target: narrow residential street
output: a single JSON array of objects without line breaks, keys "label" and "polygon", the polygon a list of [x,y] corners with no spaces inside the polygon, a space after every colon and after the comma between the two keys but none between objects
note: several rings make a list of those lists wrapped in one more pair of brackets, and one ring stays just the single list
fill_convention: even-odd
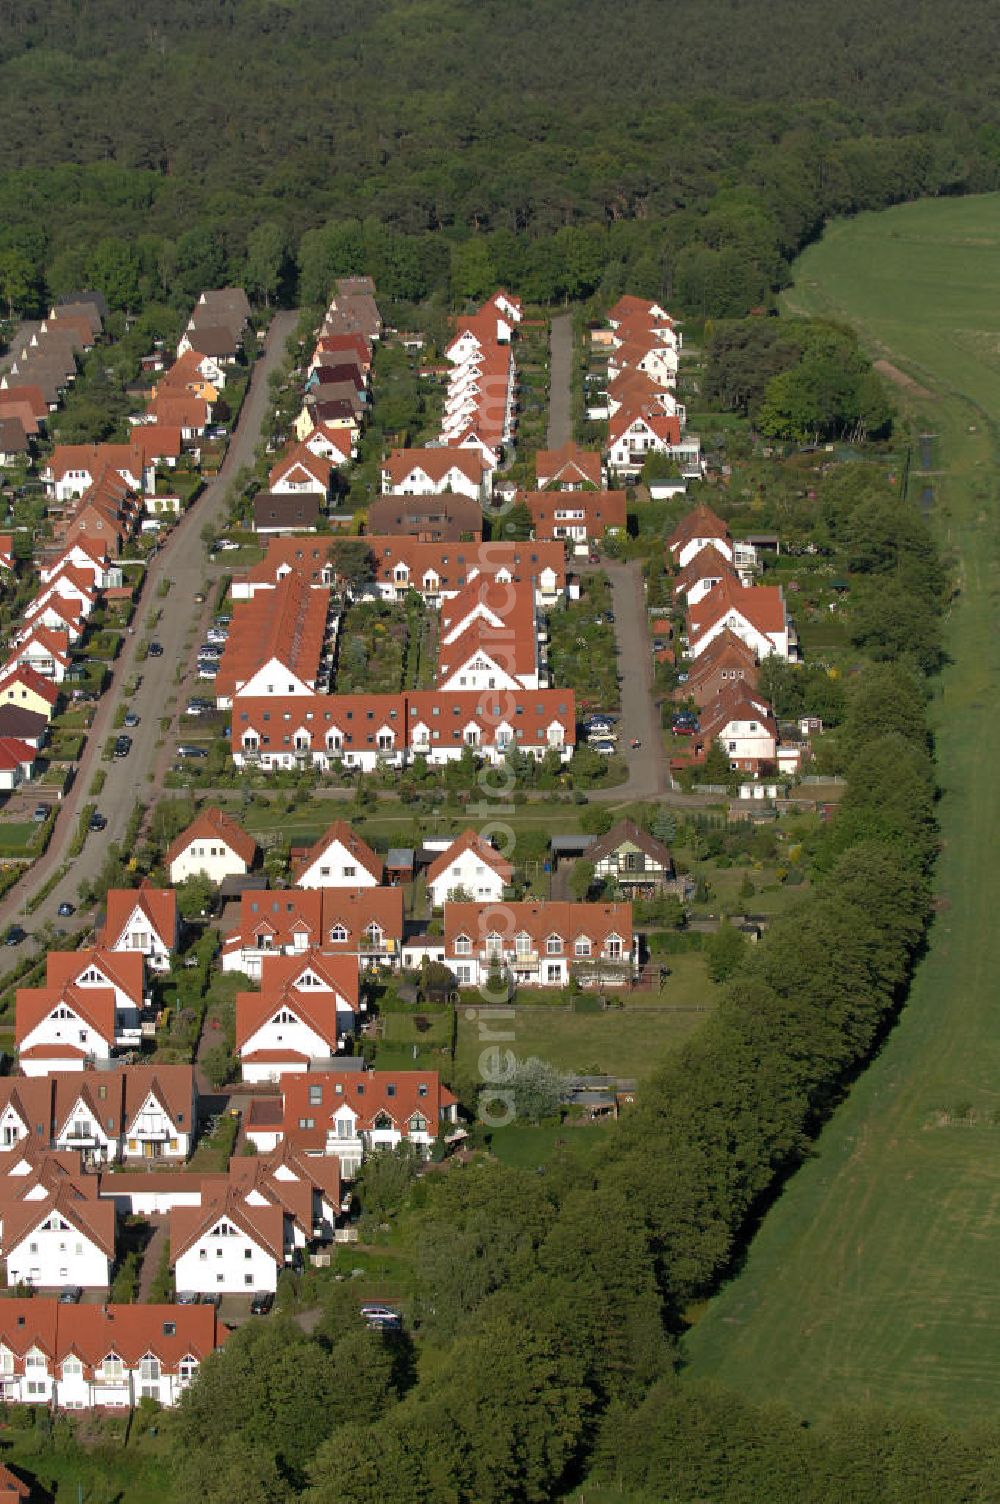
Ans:
[{"label": "narrow residential street", "polygon": [[[665,764],[659,713],[653,697],[653,669],[641,568],[638,562],[615,562],[607,560],[601,565],[611,584],[619,667],[622,677],[619,751],[627,762],[629,773],[627,782],[616,787],[592,792],[588,798],[603,802],[658,797],[670,784]],[[634,750],[630,744],[633,739],[640,740],[641,746]]]},{"label": "narrow residential street", "polygon": [[553,450],[560,448],[572,439],[572,399],[573,315],[569,311],[552,316],[550,333],[548,449]]},{"label": "narrow residential street", "polygon": [[[196,605],[194,597],[213,576],[200,534],[207,524],[217,527],[224,523],[224,500],[230,483],[241,467],[251,465],[269,404],[268,377],[283,359],[286,340],[297,324],[296,311],[278,312],[271,324],[220,472],[180,521],[151,562],[134,620],[134,635],[127,636],[117,661],[112,666],[111,683],[100,699],[72,789],[62,802],[47,852],[0,902],[0,929],[17,920],[29,933],[29,939],[9,956],[13,963],[36,945],[30,933],[49,920],[71,929],[75,921],[57,920],[58,905],[65,900],[76,905],[80,880],[100,870],[111,842],[121,842],[136,799],[148,799],[157,789],[152,777],[160,752],[160,718],[177,714],[175,670],[191,656],[184,643],[193,626],[211,614],[212,600]],[[103,792],[93,801],[109,823],[103,832],[89,834],[82,854],[33,914],[26,915],[24,904],[65,861],[81,808],[91,800],[89,790],[98,767],[107,773]],[[121,686],[135,674],[141,675],[141,683],[129,706],[140,716],[140,725],[130,732],[133,747],[126,758],[104,763],[100,753],[113,728],[114,713],[121,699]],[[147,634],[162,645],[162,656],[138,662],[138,643]],[[152,611],[163,613],[153,632],[146,634],[144,624]],[[156,591],[164,578],[172,583],[162,600]]]}]

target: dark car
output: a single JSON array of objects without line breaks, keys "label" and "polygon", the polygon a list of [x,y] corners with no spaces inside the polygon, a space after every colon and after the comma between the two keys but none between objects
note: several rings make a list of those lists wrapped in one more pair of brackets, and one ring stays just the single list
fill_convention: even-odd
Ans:
[{"label": "dark car", "polygon": [[219,1290],[201,1293],[201,1303],[213,1306],[217,1308],[221,1305],[222,1294]]},{"label": "dark car", "polygon": [[15,946],[20,944],[26,937],[26,931],[18,925],[12,925],[7,931],[3,942],[5,946]]},{"label": "dark car", "polygon": [[267,1314],[273,1306],[274,1296],[272,1292],[262,1291],[254,1294],[250,1307],[250,1314],[258,1316]]},{"label": "dark car", "polygon": [[126,735],[121,735],[116,738],[114,746],[114,758],[124,758],[129,754],[132,744],[132,739]]},{"label": "dark car", "polygon": [[107,825],[107,818],[95,810],[91,815],[88,824],[88,829],[92,832],[99,832],[105,829]]},{"label": "dark car", "polygon": [[68,901],[64,901],[59,904],[57,912],[60,917],[69,917],[73,915],[75,911],[75,906]]},{"label": "dark car", "polygon": [[206,748],[200,746],[188,744],[182,744],[177,747],[177,752],[180,757],[191,759],[201,759],[209,756]]},{"label": "dark car", "polygon": [[154,640],[149,643],[148,650],[148,656],[153,657],[157,657],[162,656],[163,651],[162,646],[159,642]]},{"label": "dark car", "polygon": [[58,1297],[58,1303],[63,1304],[76,1304],[80,1302],[82,1295],[82,1288],[78,1285],[67,1284],[62,1287]]},{"label": "dark car", "polygon": [[185,1290],[177,1292],[175,1298],[175,1303],[179,1305],[194,1305],[200,1303],[201,1298],[199,1292]]}]

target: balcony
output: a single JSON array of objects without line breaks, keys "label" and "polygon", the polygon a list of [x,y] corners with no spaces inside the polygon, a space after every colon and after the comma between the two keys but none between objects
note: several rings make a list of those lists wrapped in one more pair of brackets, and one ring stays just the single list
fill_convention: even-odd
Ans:
[{"label": "balcony", "polygon": [[392,937],[384,937],[380,940],[374,940],[364,935],[359,941],[359,954],[367,956],[372,955],[396,955],[399,949],[399,943]]}]

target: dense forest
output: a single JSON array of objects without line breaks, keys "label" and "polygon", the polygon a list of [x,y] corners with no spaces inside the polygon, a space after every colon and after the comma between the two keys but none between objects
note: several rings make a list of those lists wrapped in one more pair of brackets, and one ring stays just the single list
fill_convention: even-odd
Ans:
[{"label": "dense forest", "polygon": [[116,0],[4,0],[0,8],[0,297],[20,311],[83,280],[98,281],[117,306],[190,295],[222,277],[244,280],[262,297],[318,299],[335,273],[365,267],[389,298],[476,297],[498,277],[538,300],[628,288],[667,299],[682,313],[740,316],[784,282],[789,259],[829,216],[921,195],[992,189],[1000,182],[1000,133],[982,60],[994,51],[1000,22],[987,0],[964,0],[954,8],[892,0],[878,9],[850,0],[832,10],[794,0],[728,0],[722,5],[628,0],[610,16],[596,0],[508,0],[504,3],[325,0],[165,0],[154,8]]}]

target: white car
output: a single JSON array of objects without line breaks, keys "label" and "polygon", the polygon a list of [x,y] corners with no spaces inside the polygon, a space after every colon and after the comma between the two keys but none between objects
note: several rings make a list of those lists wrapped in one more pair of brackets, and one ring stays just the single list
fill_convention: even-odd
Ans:
[{"label": "white car", "polygon": [[601,755],[613,756],[617,750],[615,743],[608,740],[595,740],[588,743],[592,748]]}]

